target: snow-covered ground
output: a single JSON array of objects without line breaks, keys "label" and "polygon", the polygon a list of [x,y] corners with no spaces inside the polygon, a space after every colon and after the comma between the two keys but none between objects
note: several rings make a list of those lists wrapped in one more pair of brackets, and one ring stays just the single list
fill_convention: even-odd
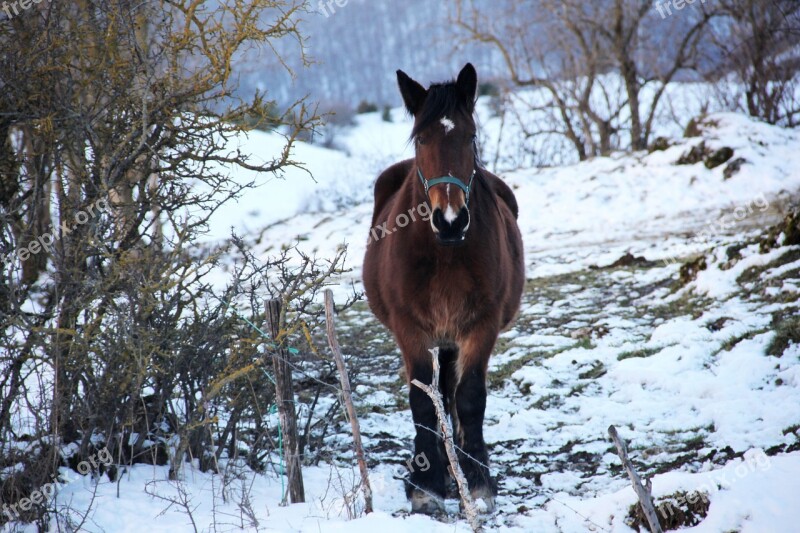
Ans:
[{"label": "snow-covered ground", "polygon": [[[800,192],[800,132],[771,127],[735,114],[716,114],[705,120],[699,137],[677,139],[667,150],[608,157],[566,167],[518,170],[504,176],[519,198],[528,280],[518,322],[500,337],[492,363],[485,433],[500,486],[497,511],[486,519],[486,528],[501,531],[631,531],[625,519],[636,499],[607,435],[608,425],[617,425],[640,472],[652,480],[652,494],[660,505],[670,496],[675,506],[659,508],[671,516],[689,509],[675,494],[687,492],[694,514],[696,497],[711,503],[690,531],[798,531],[800,484],[800,345],[791,343],[780,353],[772,353],[778,327],[797,316],[800,300],[800,248],[787,246],[762,254],[754,237],[780,218],[781,209]],[[362,515],[347,424],[326,440],[335,457],[303,471],[308,503],[279,507],[282,483],[275,473],[257,474],[225,464],[221,474],[201,473],[188,466],[183,482],[168,482],[165,467],[135,466],[116,483],[77,476],[58,490],[57,501],[85,531],[469,531],[455,500],[448,500],[449,521],[409,514],[400,478],[410,454],[413,432],[398,355],[390,336],[361,304],[340,317],[343,349],[367,369],[353,379],[370,468],[377,512]],[[324,258],[346,243],[351,272],[341,278],[338,295],[360,285],[360,269],[371,218],[371,185],[380,167],[410,154],[408,119],[395,109],[392,122],[382,122],[378,114],[365,115],[336,142],[345,152],[300,144],[294,157],[306,162],[318,185],[300,171],[266,184],[220,213],[209,239],[225,238],[233,226],[265,258],[287,243]],[[724,147],[734,150],[729,162],[708,170],[702,161],[680,165],[676,161],[703,142],[708,155]],[[280,138],[256,132],[243,142],[243,148],[262,155],[276,149]],[[701,254],[706,256],[706,268],[680,282],[680,265]],[[725,178],[729,163],[743,157],[740,170]]]}]

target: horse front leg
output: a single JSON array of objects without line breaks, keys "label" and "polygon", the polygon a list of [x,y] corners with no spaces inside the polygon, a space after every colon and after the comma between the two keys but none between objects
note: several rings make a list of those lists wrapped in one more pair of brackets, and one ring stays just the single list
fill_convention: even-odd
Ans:
[{"label": "horse front leg", "polygon": [[499,331],[493,327],[485,327],[472,330],[460,343],[460,351],[456,366],[456,376],[457,382],[454,398],[454,429],[460,465],[466,477],[472,497],[476,499],[483,499],[490,513],[494,508],[494,501],[497,494],[497,482],[489,473],[489,457],[483,434],[483,426],[487,395],[486,380],[488,361]]},{"label": "horse front leg", "polygon": [[[426,343],[419,337],[397,338],[402,352],[409,382],[409,401],[416,432],[414,443],[414,454],[413,461],[408,461],[410,473],[406,486],[406,494],[412,505],[412,512],[429,514],[444,511],[445,485],[446,469],[440,454],[441,440],[438,421],[432,401],[422,390],[410,383],[415,379],[425,384],[431,384],[433,376],[432,359]],[[417,466],[421,464],[429,467],[425,469]]]}]

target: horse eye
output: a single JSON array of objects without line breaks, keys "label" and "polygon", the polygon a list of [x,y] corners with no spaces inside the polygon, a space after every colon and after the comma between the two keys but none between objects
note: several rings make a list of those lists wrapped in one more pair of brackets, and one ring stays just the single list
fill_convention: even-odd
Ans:
[{"label": "horse eye", "polygon": [[419,136],[418,135],[417,140],[418,144],[423,145],[427,142],[425,140],[423,137]]}]

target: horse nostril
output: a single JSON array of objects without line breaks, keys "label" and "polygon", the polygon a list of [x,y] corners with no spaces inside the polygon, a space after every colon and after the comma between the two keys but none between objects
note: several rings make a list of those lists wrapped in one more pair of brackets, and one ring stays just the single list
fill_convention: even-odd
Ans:
[{"label": "horse nostril", "polygon": [[431,221],[435,231],[440,231],[446,227],[446,222],[442,210],[438,208],[435,208],[432,217]]},{"label": "horse nostril", "polygon": [[434,232],[441,242],[456,243],[463,242],[465,235],[470,223],[470,217],[468,209],[462,206],[456,215],[446,212],[439,208],[434,209],[431,218],[431,222]]},{"label": "horse nostril", "polygon": [[464,205],[459,211],[458,216],[453,223],[453,225],[459,228],[462,232],[466,232],[470,224],[470,217],[469,210]]}]

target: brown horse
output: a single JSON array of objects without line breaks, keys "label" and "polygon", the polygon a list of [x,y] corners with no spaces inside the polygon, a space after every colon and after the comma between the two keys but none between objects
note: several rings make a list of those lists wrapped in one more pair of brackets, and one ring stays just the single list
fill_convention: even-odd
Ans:
[{"label": "brown horse", "polygon": [[[524,281],[523,245],[516,221],[518,207],[513,192],[503,181],[480,166],[477,152],[476,125],[473,118],[478,77],[472,64],[466,64],[455,81],[430,85],[428,90],[401,71],[397,71],[398,84],[407,110],[415,119],[411,135],[416,147],[416,158],[394,164],[380,175],[374,187],[375,201],[372,224],[383,231],[378,235],[373,229],[364,259],[363,276],[368,301],[374,313],[393,333],[404,359],[407,379],[430,383],[432,379],[431,348],[438,347],[441,366],[440,385],[456,436],[460,463],[474,498],[482,498],[492,510],[498,486],[489,473],[487,450],[483,435],[488,360],[500,331],[510,323],[519,307]],[[443,509],[448,475],[433,404],[420,389],[410,385],[409,400],[416,429],[415,457],[426,458],[431,468],[411,470],[406,491],[414,512],[432,513]]]}]

